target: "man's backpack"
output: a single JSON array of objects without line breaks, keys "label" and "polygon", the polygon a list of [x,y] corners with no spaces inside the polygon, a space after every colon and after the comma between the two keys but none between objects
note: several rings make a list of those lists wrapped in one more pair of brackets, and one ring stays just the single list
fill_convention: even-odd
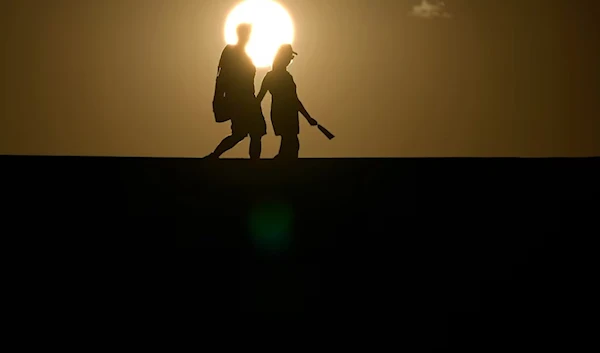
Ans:
[{"label": "man's backpack", "polygon": [[[215,96],[213,103],[213,110],[215,117],[216,122],[219,123],[227,122],[231,119],[230,112],[227,96],[226,94],[222,96]],[[225,87],[225,93],[227,90],[227,84],[226,80],[228,76],[229,64],[231,54],[231,46],[227,45],[223,51],[220,59],[216,81],[216,84],[222,87]]]}]

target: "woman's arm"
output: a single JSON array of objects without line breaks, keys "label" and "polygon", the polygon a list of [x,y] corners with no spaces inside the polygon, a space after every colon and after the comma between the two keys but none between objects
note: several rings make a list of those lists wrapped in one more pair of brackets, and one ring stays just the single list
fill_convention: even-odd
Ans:
[{"label": "woman's arm", "polygon": [[[318,125],[318,122],[310,116],[310,115],[299,98],[297,91],[295,91],[296,98],[298,103],[298,110],[306,119],[311,126],[315,126]],[[294,84],[295,86],[295,81]]]},{"label": "woman's arm", "polygon": [[311,126],[315,126],[318,125],[318,122],[310,116],[310,115],[298,97],[299,112],[306,118],[306,119]]}]

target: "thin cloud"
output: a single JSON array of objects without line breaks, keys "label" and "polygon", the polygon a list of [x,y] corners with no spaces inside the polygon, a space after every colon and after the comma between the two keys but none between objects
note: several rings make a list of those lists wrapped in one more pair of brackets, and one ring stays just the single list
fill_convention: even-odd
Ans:
[{"label": "thin cloud", "polygon": [[427,19],[440,18],[450,18],[453,16],[445,10],[446,4],[442,1],[436,1],[433,3],[427,0],[422,0],[420,5],[415,5],[410,13],[411,16],[423,18]]}]

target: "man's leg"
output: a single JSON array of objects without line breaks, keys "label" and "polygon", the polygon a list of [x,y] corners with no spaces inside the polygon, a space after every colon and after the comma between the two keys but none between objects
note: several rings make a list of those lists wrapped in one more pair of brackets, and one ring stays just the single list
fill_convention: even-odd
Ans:
[{"label": "man's leg", "polygon": [[281,159],[285,158],[286,148],[286,143],[285,138],[286,137],[282,136],[280,138],[280,145],[278,153],[274,158],[275,159]]},{"label": "man's leg", "polygon": [[218,158],[223,154],[228,151],[234,147],[246,137],[242,135],[238,134],[233,134],[233,135],[226,137],[219,145],[216,149],[212,156]]},{"label": "man's leg", "polygon": [[262,136],[256,135],[251,135],[250,138],[250,146],[249,151],[250,159],[253,160],[259,160],[261,156],[262,148]]}]

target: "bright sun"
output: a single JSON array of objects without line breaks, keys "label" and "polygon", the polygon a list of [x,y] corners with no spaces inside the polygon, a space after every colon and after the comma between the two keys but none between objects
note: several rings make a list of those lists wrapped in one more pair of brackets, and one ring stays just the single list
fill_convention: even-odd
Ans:
[{"label": "bright sun", "polygon": [[235,7],[228,16],[225,26],[225,39],[227,44],[237,44],[237,35],[236,30],[238,25],[242,23],[249,23],[253,25],[252,36],[246,50],[253,61],[256,67],[261,68],[270,67],[278,49],[283,44],[293,44],[294,34],[293,21],[285,8],[276,2],[271,0],[246,0]]}]

